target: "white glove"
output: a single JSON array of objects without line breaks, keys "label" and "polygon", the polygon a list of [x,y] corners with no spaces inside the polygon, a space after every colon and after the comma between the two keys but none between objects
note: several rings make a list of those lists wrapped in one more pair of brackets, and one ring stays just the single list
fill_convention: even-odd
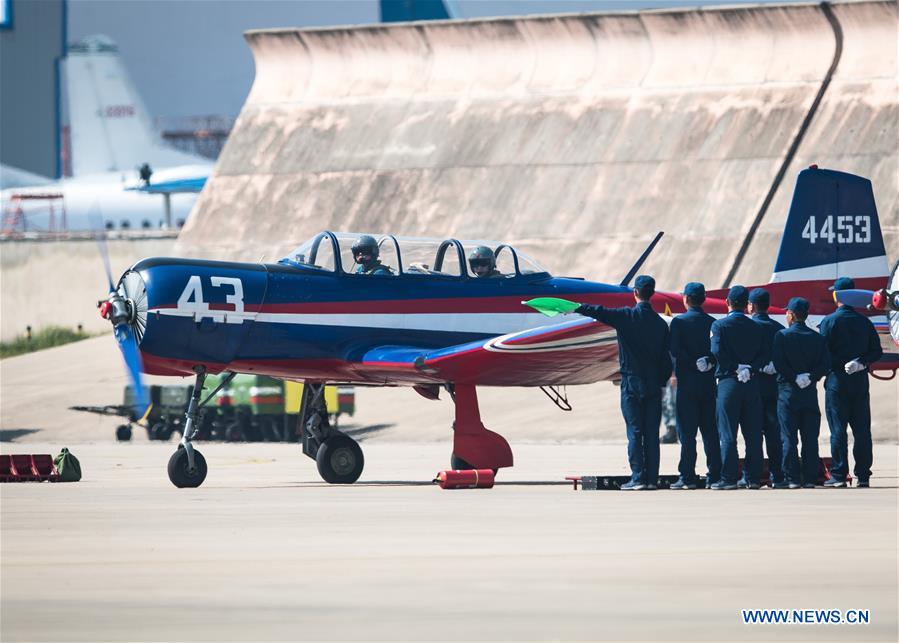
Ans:
[{"label": "white glove", "polygon": [[773,364],[773,361],[769,361],[769,362],[764,368],[763,366],[762,372],[767,375],[775,375],[777,372]]},{"label": "white glove", "polygon": [[737,368],[737,378],[741,383],[745,383],[749,381],[751,377],[750,365],[743,364],[739,364]]},{"label": "white glove", "polygon": [[865,370],[865,366],[856,358],[846,363],[844,369],[847,374],[853,374],[857,372]]},{"label": "white glove", "polygon": [[698,371],[704,373],[708,371],[713,367],[710,361],[707,357],[702,357],[696,360],[696,367]]},{"label": "white glove", "polygon": [[801,389],[808,387],[811,383],[811,379],[809,373],[801,373],[796,376],[795,381],[797,385]]}]

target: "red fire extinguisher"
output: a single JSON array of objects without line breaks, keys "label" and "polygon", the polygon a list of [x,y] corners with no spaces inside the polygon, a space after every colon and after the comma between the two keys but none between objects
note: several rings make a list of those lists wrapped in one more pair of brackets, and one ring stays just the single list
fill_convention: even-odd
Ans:
[{"label": "red fire extinguisher", "polygon": [[439,472],[433,482],[438,483],[442,489],[485,488],[491,488],[494,486],[495,476],[493,469],[472,469],[470,470],[451,470]]}]

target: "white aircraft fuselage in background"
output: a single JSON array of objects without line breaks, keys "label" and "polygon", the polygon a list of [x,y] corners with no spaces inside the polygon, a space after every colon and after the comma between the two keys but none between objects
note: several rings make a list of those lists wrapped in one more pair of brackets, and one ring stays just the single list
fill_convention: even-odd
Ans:
[{"label": "white aircraft fuselage in background", "polygon": [[[7,234],[15,221],[15,232],[54,230],[84,231],[100,227],[137,229],[166,227],[168,217],[174,227],[185,221],[197,197],[197,187],[212,171],[213,163],[206,159],[166,147],[153,129],[148,112],[130,81],[115,44],[106,36],[92,36],[70,46],[63,68],[68,104],[71,138],[72,177],[2,190],[3,229]],[[143,193],[138,169],[147,163],[153,172],[149,183],[160,193]]]}]

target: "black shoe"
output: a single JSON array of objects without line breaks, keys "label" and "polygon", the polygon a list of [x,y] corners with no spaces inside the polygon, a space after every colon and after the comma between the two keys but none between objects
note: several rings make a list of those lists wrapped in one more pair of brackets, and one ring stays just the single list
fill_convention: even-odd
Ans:
[{"label": "black shoe", "polygon": [[812,483],[804,483],[802,486],[803,489],[814,489],[816,485]]},{"label": "black shoe", "polygon": [[869,488],[870,484],[869,480],[865,479],[866,480],[859,479],[857,483],[857,488]]},{"label": "black shoe", "polygon": [[738,485],[735,483],[727,483],[723,481],[715,482],[711,487],[711,489],[716,490],[734,490],[738,489]]},{"label": "black shoe", "polygon": [[742,489],[746,489],[750,487],[749,483],[744,479],[740,479],[736,484],[737,488]]},{"label": "black shoe", "polygon": [[631,491],[637,491],[646,489],[646,485],[640,482],[630,481],[620,486],[620,490]]},{"label": "black shoe", "polygon": [[665,444],[673,444],[678,442],[678,439],[676,431],[673,427],[668,427],[666,433],[660,437],[660,443]]},{"label": "black shoe", "polygon": [[845,481],[834,478],[830,478],[824,482],[824,488],[842,488],[847,486]]},{"label": "black shoe", "polygon": [[694,483],[688,483],[681,479],[680,479],[675,482],[671,484],[669,488],[673,490],[695,490],[698,486]]}]

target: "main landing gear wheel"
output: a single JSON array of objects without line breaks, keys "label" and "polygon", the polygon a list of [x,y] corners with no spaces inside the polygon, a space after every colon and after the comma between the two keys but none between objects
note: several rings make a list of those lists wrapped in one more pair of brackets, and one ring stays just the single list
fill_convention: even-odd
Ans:
[{"label": "main landing gear wheel", "polygon": [[353,484],[360,476],[364,466],[364,458],[362,450],[355,440],[343,434],[335,434],[323,441],[317,452],[316,461],[319,473],[326,482],[333,484]]},{"label": "main landing gear wheel", "polygon": [[189,465],[189,461],[187,452],[181,444],[178,449],[171,457],[168,463],[168,475],[171,482],[178,488],[192,488],[199,487],[205,479],[207,474],[207,465],[205,459],[201,453],[195,449],[194,452],[194,467],[192,471]]}]

